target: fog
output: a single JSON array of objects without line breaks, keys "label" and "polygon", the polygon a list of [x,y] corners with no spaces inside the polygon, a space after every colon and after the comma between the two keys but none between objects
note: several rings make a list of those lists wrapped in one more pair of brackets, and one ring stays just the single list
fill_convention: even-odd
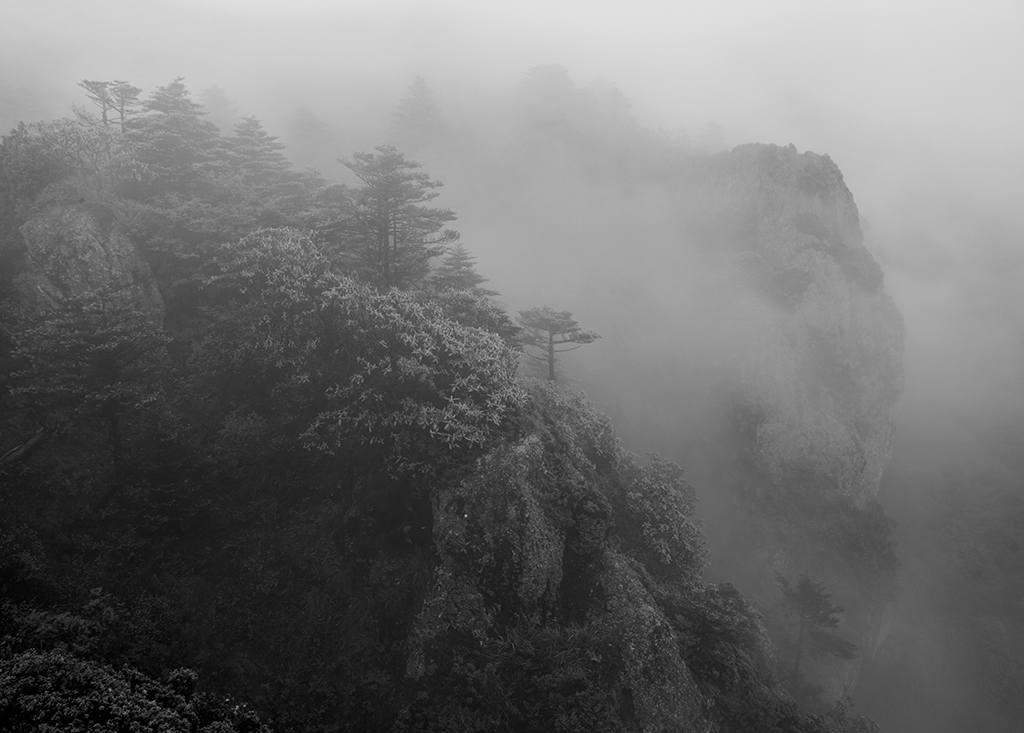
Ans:
[{"label": "fog", "polygon": [[[299,162],[343,182],[349,173],[336,159],[386,142],[394,108],[416,75],[428,80],[447,119],[486,148],[497,140],[528,68],[561,63],[581,88],[620,91],[637,126],[654,138],[699,141],[711,122],[719,125],[724,149],[747,142],[777,143],[829,155],[841,169],[859,209],[866,245],[884,270],[886,286],[906,323],[905,386],[898,418],[895,454],[878,498],[896,519],[909,606],[920,611],[950,579],[913,555],[933,547],[951,485],[968,489],[984,473],[990,484],[1019,489],[1024,435],[1024,114],[1024,6],[1017,2],[738,2],[470,2],[371,2],[212,0],[144,2],[13,0],[0,27],[0,127],[66,115],[84,99],[76,84],[83,79],[125,79],[149,91],[181,75],[195,96],[214,85],[287,143],[301,109],[323,126],[320,146],[292,151]],[[707,283],[691,273],[693,260],[674,245],[670,195],[652,184],[636,184],[628,198],[588,175],[524,172],[528,187],[504,180],[474,187],[489,171],[424,159],[429,173],[448,183],[439,202],[456,210],[464,242],[511,311],[541,304],[574,311],[582,326],[602,332],[603,339],[566,360],[572,377],[614,418],[630,447],[682,457],[701,426],[678,414],[679,406],[698,405],[701,374],[728,361],[731,343],[705,315],[726,309],[743,284]],[[942,648],[916,662],[869,670],[864,710],[895,730],[964,730],[965,720],[913,720],[893,710],[900,700],[884,683],[903,684],[919,673],[915,712],[941,697],[975,711],[985,707],[974,691],[958,692],[970,679],[953,652]],[[687,344],[664,342],[670,332],[687,334]],[[635,378],[628,384],[611,381],[627,367]],[[1000,730],[997,723],[975,718],[979,730]],[[641,323],[622,321],[624,303]]]},{"label": "fog", "polygon": [[[887,285],[909,324],[906,404],[957,401],[957,412],[1006,408],[1020,356],[1019,320],[1020,234],[1024,229],[1021,127],[1024,103],[1015,91],[1024,54],[1019,43],[1024,11],[1017,3],[859,3],[833,9],[814,2],[702,2],[666,9],[662,3],[305,2],[196,2],[11,3],[3,28],[0,125],[66,114],[80,78],[126,78],[147,90],[182,75],[194,93],[216,84],[274,133],[286,136],[286,118],[300,105],[333,122],[338,157],[379,144],[395,104],[415,74],[427,78],[446,111],[471,117],[474,108],[511,95],[526,69],[543,64],[562,63],[578,83],[614,85],[624,93],[639,124],[672,134],[685,127],[693,138],[712,120],[721,125],[726,146],[761,140],[829,154],[840,166],[866,223],[868,245],[885,268]],[[486,244],[475,247],[496,288],[517,300],[506,258],[488,268]],[[343,177],[344,170],[327,155],[317,162],[328,176]]]}]

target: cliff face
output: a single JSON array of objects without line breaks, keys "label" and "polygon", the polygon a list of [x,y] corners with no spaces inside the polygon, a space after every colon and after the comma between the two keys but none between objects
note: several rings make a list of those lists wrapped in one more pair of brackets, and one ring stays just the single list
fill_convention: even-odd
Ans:
[{"label": "cliff face", "polygon": [[690,519],[695,495],[677,467],[654,458],[646,466],[619,448],[611,423],[580,398],[552,385],[536,384],[531,390],[532,425],[520,439],[496,446],[463,481],[445,485],[433,497],[433,550],[436,564],[407,638],[405,708],[399,716],[399,730],[419,730],[424,721],[460,721],[460,729],[705,731],[770,729],[787,717],[796,725],[792,703],[773,678],[773,652],[759,617],[731,586],[708,586],[699,578],[704,556],[702,537]]},{"label": "cliff face", "polygon": [[42,205],[20,228],[26,251],[25,266],[18,277],[17,286],[24,301],[43,312],[69,300],[116,297],[122,302],[130,303],[138,312],[146,314],[154,323],[161,324],[164,316],[164,303],[154,277],[135,244],[119,223],[105,212],[81,202],[53,201]]},{"label": "cliff face", "polygon": [[[736,498],[722,513],[714,554],[728,558],[716,569],[742,582],[764,609],[774,607],[779,592],[772,580],[776,572],[792,578],[803,572],[822,582],[846,610],[840,632],[861,650],[855,659],[805,660],[801,673],[820,687],[825,699],[834,699],[855,687],[863,658],[879,646],[896,566],[883,520],[869,508],[892,452],[895,413],[902,386],[903,323],[900,314],[884,290],[882,272],[864,246],[856,206],[837,166],[827,157],[776,146],[746,145],[698,162],[689,174],[682,204],[690,246],[704,254],[704,277],[734,284],[719,317],[726,347],[711,400],[719,417],[718,444],[698,458],[706,491]],[[772,634],[785,646],[787,624],[779,618]]]},{"label": "cliff face", "polygon": [[746,145],[708,159],[694,174],[685,209],[691,239],[697,247],[715,252],[712,269],[725,270],[748,285],[722,323],[734,342],[731,391],[734,407],[746,415],[745,438],[761,485],[783,483],[796,474],[815,482],[823,491],[852,498],[859,504],[874,496],[891,453],[896,405],[902,386],[903,327],[901,317],[883,287],[882,272],[864,246],[856,206],[837,166],[828,157],[776,146]]}]

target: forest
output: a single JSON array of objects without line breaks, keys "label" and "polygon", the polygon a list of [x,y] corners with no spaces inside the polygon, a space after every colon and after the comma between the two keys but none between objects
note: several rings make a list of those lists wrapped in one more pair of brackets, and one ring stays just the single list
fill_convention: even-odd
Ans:
[{"label": "forest", "polygon": [[[531,354],[544,362],[535,378],[519,362],[523,345],[590,345],[599,335],[580,328],[570,313],[539,307],[513,318],[498,304],[451,224],[456,213],[433,205],[441,183],[392,145],[344,158],[358,185],[332,183],[313,170],[294,171],[277,140],[250,116],[222,135],[179,78],[148,94],[125,81],[82,81],[83,102],[67,118],[20,125],[3,139],[3,458],[3,665],[0,707],[15,729],[306,730],[872,730],[870,721],[850,712],[848,698],[818,705],[800,655],[856,657],[856,644],[832,632],[843,612],[821,582],[778,576],[782,613],[795,624],[791,670],[781,675],[762,613],[731,584],[705,582],[706,543],[693,517],[696,493],[673,463],[624,451],[609,420],[557,378],[555,349]],[[852,505],[792,496],[784,500],[851,535],[864,557],[850,563],[866,585],[891,583],[894,562],[883,520]],[[424,105],[430,90],[417,81],[402,104]],[[402,112],[420,133],[432,116]]]},{"label": "forest", "polygon": [[[330,85],[322,68],[252,88],[193,84],[194,67],[153,83],[152,67],[102,76],[77,61],[62,85],[0,73],[1,120],[11,120],[0,144],[0,708],[11,730],[324,731],[1014,731],[1024,706],[1024,616],[1021,612],[1020,420],[1001,310],[1014,308],[977,254],[963,287],[986,292],[985,329],[938,309],[929,321],[948,334],[923,350],[921,310],[940,297],[907,298],[909,262],[872,239],[863,204],[885,193],[845,182],[859,162],[772,144],[727,145],[719,123],[668,132],[648,126],[623,93],[606,81],[583,83],[558,63],[524,67],[502,93],[411,75],[402,93],[381,75],[362,96]],[[230,69],[227,41],[197,55]],[[963,384],[954,365],[972,358],[983,378]],[[125,34],[113,46],[131,50],[141,41]]]}]

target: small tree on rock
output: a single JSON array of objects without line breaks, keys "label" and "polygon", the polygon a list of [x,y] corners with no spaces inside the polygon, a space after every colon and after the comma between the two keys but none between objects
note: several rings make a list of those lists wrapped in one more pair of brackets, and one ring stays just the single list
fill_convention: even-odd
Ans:
[{"label": "small tree on rock", "polygon": [[[547,365],[548,379],[553,382],[556,377],[555,365],[558,359],[558,354],[577,349],[582,345],[591,343],[600,337],[597,333],[582,330],[570,311],[557,311],[547,306],[521,311],[519,321],[524,330],[524,344],[527,356]],[[540,355],[529,352],[530,346],[540,351]]]},{"label": "small tree on rock", "polygon": [[797,637],[794,647],[794,660],[790,679],[792,690],[796,693],[800,685],[801,676],[800,671],[803,653],[806,649],[814,656],[834,656],[849,660],[856,656],[856,646],[850,642],[826,630],[837,627],[844,609],[834,604],[823,583],[813,581],[805,574],[801,574],[796,584],[792,585],[781,573],[776,573],[777,585],[783,596],[780,606],[784,615],[788,618],[797,617]]}]

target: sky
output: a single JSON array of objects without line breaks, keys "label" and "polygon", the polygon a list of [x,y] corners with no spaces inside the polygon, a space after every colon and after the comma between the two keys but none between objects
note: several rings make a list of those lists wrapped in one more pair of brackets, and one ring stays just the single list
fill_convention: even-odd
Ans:
[{"label": "sky", "polygon": [[[887,285],[908,323],[906,404],[969,420],[970,413],[1024,409],[1024,156],[1024,4],[1018,0],[924,1],[699,0],[682,3],[657,1],[304,0],[8,0],[0,38],[0,122],[8,127],[25,115],[43,118],[66,114],[80,78],[126,78],[149,90],[182,74],[194,91],[218,83],[273,129],[275,109],[313,99],[337,115],[377,114],[381,123],[414,74],[430,79],[442,101],[463,105],[513,89],[528,67],[561,62],[579,83],[609,83],[621,88],[640,124],[673,132],[685,126],[694,136],[712,119],[721,124],[726,143],[771,142],[827,154],[839,165],[859,207],[869,247],[885,269]],[[365,147],[363,139],[345,140],[352,148]]]}]

